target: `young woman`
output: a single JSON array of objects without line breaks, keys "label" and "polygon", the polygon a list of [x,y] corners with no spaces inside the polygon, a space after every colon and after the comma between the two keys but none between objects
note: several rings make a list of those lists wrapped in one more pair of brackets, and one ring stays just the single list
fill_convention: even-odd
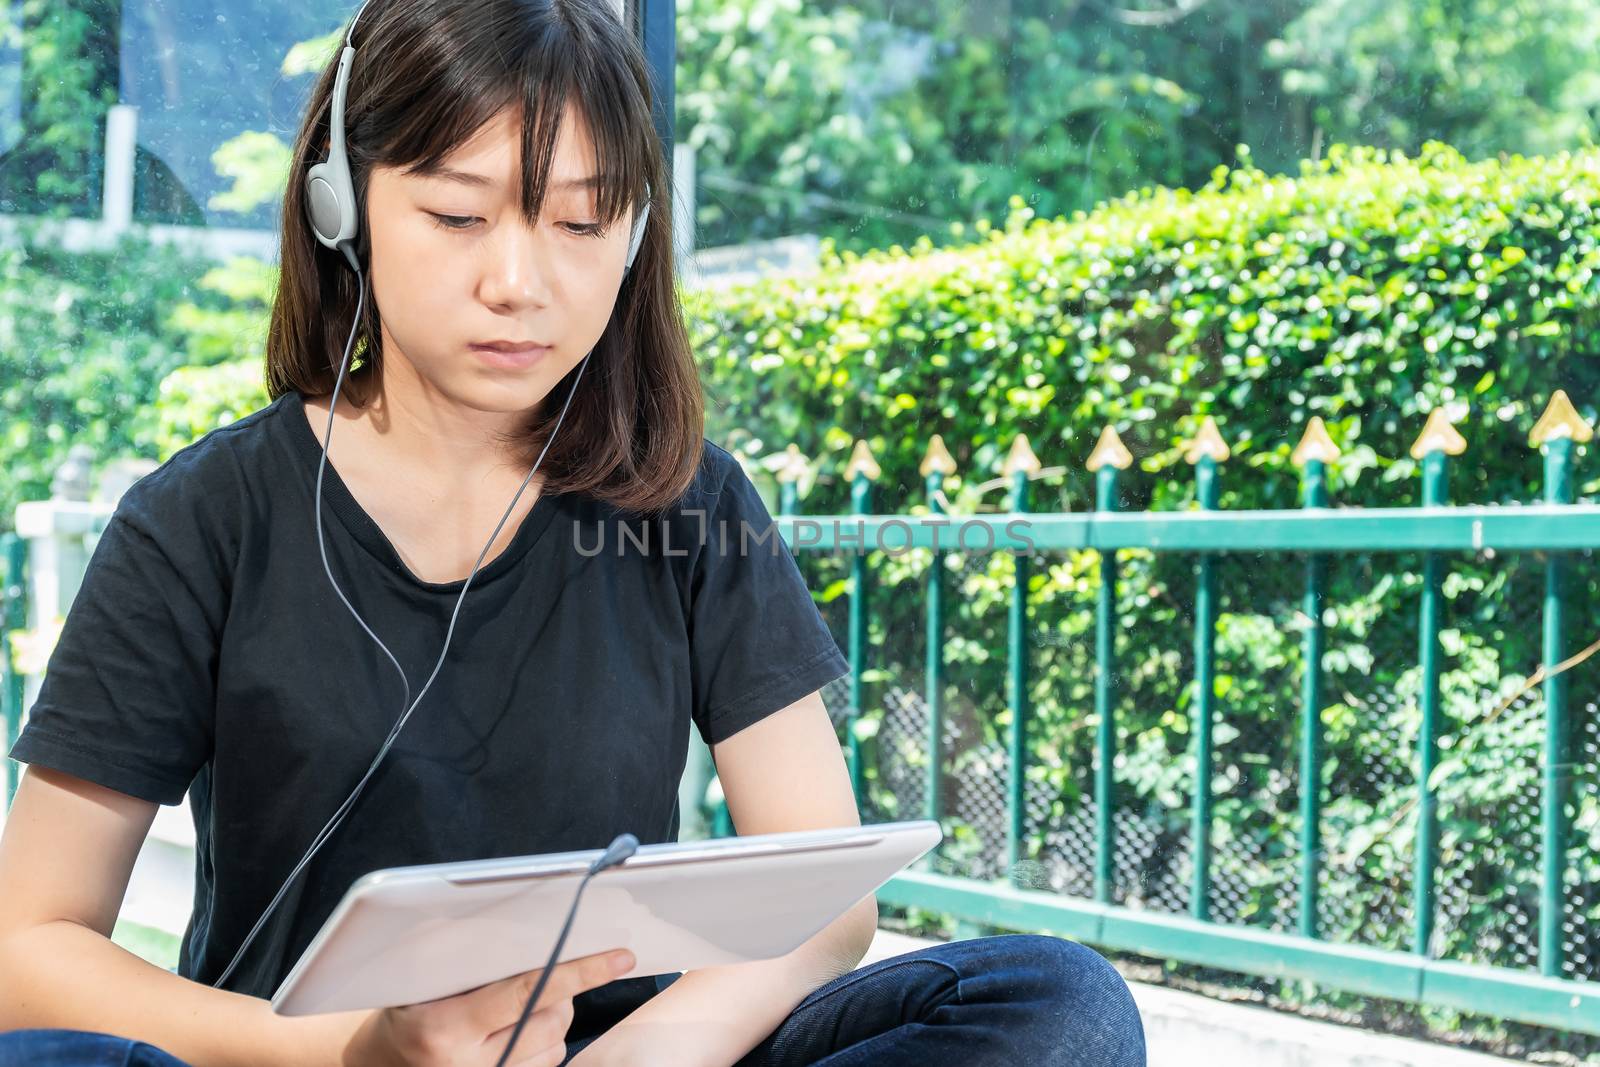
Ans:
[{"label": "young woman", "polygon": [[[745,551],[715,530],[767,529],[771,517],[736,460],[703,438],[702,401],[675,294],[667,175],[653,126],[646,64],[607,0],[372,0],[354,20],[344,133],[362,222],[348,258],[311,234],[305,178],[329,153],[334,67],[316,85],[293,155],[266,367],[272,403],[184,449],[127,491],[98,544],[13,757],[30,763],[0,844],[0,1052],[0,1063],[497,1064],[540,971],[418,1006],[326,1016],[279,1018],[266,1002],[351,882],[377,867],[603,847],[624,831],[644,842],[675,840],[689,729],[709,742],[740,834],[858,824],[857,809],[819,689],[848,669],[786,551]],[[1017,934],[942,946],[858,969],[877,920],[871,897],[784,958],[674,975],[636,977],[624,952],[557,965],[509,1057],[517,1064],[1142,1064],[1143,1035],[1126,985],[1098,954],[1061,939]],[[132,865],[157,807],[189,794],[198,832],[194,910],[175,974],[147,964],[108,941]],[[337,824],[329,819],[370,769],[370,778]],[[636,262],[625,272],[635,220],[644,218]]]}]

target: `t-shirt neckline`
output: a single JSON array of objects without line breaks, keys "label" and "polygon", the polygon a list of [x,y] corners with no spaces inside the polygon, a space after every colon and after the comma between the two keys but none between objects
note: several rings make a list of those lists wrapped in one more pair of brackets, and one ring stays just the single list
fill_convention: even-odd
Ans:
[{"label": "t-shirt neckline", "polygon": [[[322,503],[338,516],[351,535],[376,559],[409,584],[425,592],[459,594],[466,579],[443,582],[426,581],[414,574],[379,525],[362,507],[339,474],[330,458],[323,475]],[[481,565],[471,582],[474,588],[481,586],[513,568],[539,540],[551,524],[558,507],[559,492],[541,491],[502,553]],[[285,411],[292,423],[291,436],[296,450],[306,464],[313,496],[315,491],[317,471],[322,455],[322,445],[309,423],[303,394],[292,388],[285,396]]]}]

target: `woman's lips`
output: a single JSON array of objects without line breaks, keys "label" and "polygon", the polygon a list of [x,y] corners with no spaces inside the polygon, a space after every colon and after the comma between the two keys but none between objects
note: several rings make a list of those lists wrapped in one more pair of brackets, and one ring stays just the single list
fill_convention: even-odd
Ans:
[{"label": "woman's lips", "polygon": [[474,344],[469,346],[479,359],[491,366],[503,369],[525,369],[535,364],[551,350],[549,346],[530,346],[515,348],[497,348]]}]

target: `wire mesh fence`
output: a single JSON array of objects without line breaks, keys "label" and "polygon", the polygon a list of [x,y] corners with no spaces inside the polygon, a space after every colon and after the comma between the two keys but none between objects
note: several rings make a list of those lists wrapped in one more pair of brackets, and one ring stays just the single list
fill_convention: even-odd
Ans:
[{"label": "wire mesh fence", "polygon": [[[1298,554],[1217,554],[1212,561],[1216,598],[1208,897],[1210,922],[1284,932],[1299,931],[1305,862],[1302,812],[1306,629],[1316,621],[1324,633],[1317,724],[1321,738],[1314,936],[1338,943],[1402,950],[1415,948],[1420,692],[1418,617],[1421,552],[1325,555],[1316,619],[1307,614],[1307,558]],[[921,818],[929,812],[930,765],[938,758],[938,812],[947,834],[931,869],[1091,899],[1098,859],[1093,614],[1099,590],[1098,552],[1043,552],[1030,557],[1028,756],[1017,867],[1008,867],[1010,699],[1004,654],[1014,561],[1008,553],[942,552],[944,598],[940,746],[931,753],[926,603],[931,550],[869,557],[873,612],[862,719],[868,771],[862,811],[869,819]],[[1431,956],[1525,970],[1537,968],[1545,696],[1538,685],[1510,699],[1540,664],[1544,582],[1543,554],[1454,553],[1441,557],[1440,726],[1435,786],[1438,838]],[[1110,903],[1181,915],[1195,908],[1195,554],[1119,553],[1113,698],[1116,717]],[[1600,969],[1600,893],[1596,892],[1600,794],[1592,775],[1575,774],[1565,819],[1570,827],[1560,975],[1591,980]],[[1593,767],[1600,752],[1599,657],[1568,672],[1572,768]],[[801,558],[810,583],[835,594],[819,605],[843,647],[848,638],[850,556],[810,553]],[[1590,554],[1573,554],[1565,587],[1575,621],[1600,578]],[[842,734],[850,715],[847,678],[831,685],[827,701]]]},{"label": "wire mesh fence", "polygon": [[1588,661],[1569,685],[1575,717],[1573,735],[1574,773],[1574,810],[1582,813],[1569,840],[1566,856],[1566,914],[1562,930],[1563,974],[1570,978],[1600,982],[1600,784],[1593,769],[1600,766],[1600,666],[1591,666]]}]

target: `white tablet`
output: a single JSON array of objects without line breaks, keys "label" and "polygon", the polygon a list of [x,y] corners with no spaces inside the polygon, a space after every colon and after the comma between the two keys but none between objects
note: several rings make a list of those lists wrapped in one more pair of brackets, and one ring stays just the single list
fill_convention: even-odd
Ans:
[{"label": "white tablet", "polygon": [[[622,977],[654,975],[775,957],[790,952],[939,843],[943,835],[937,822],[925,820],[642,846],[622,864],[597,873],[584,891],[560,961],[625,947],[634,953],[637,965]],[[406,1005],[451,996],[546,964],[584,874],[604,848],[564,853],[384,869],[364,875],[353,884],[271,999],[276,1013],[295,1015]]]}]

